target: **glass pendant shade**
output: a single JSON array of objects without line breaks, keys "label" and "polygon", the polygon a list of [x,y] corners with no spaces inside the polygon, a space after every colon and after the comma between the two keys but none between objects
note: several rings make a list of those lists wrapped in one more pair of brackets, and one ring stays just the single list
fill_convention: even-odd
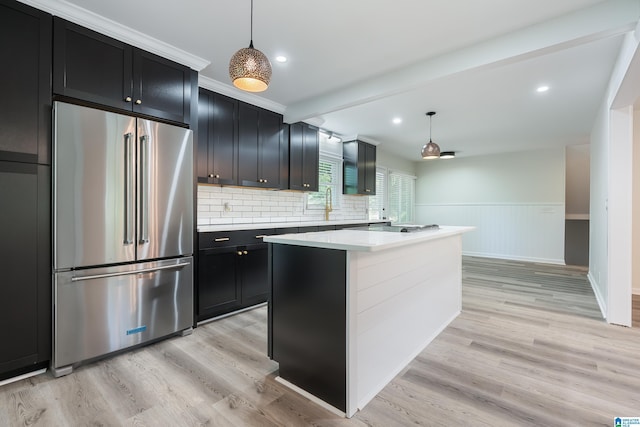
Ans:
[{"label": "glass pendant shade", "polygon": [[260,51],[254,48],[253,43],[253,0],[251,0],[251,34],[249,47],[238,50],[232,57],[229,64],[229,74],[234,86],[242,90],[250,92],[261,92],[267,89],[271,79],[272,71],[270,62],[266,56]]},{"label": "glass pendant shade", "polygon": [[249,47],[238,50],[232,57],[229,64],[229,75],[235,87],[250,92],[261,92],[267,89],[271,78],[272,70],[271,65],[267,57],[260,51],[254,48],[252,41]]},{"label": "glass pendant shade", "polygon": [[422,148],[421,153],[423,159],[435,159],[440,157],[440,147],[435,143],[430,140],[429,143],[425,144]]}]

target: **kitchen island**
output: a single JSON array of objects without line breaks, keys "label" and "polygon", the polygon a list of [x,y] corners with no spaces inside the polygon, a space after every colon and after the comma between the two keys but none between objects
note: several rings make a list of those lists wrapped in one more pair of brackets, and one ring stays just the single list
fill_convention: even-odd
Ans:
[{"label": "kitchen island", "polygon": [[474,228],[445,226],[438,229],[406,233],[362,230],[341,230],[264,237],[264,241],[269,243],[269,274],[271,285],[269,308],[269,356],[279,363],[279,381],[335,412],[350,417],[363,407],[414,358],[461,312],[461,268],[462,234]]}]

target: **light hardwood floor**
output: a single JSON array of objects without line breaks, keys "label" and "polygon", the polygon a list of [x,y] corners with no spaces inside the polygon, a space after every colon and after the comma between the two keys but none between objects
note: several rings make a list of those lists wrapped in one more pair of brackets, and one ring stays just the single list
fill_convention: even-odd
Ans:
[{"label": "light hardwood floor", "polygon": [[612,425],[615,416],[640,416],[640,330],[608,325],[602,320],[584,269],[465,257],[463,264],[463,313],[371,402],[351,419],[341,419],[276,383],[277,365],[266,357],[266,311],[264,307],[201,326],[190,336],[171,339],[79,368],[73,374],[56,380],[47,374],[0,387],[0,426],[199,426],[395,426],[414,425],[437,426],[569,426]]}]

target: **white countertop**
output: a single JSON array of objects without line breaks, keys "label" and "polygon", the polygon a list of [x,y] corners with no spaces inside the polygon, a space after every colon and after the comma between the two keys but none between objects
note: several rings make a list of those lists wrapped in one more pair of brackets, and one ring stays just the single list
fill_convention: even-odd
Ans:
[{"label": "white countertop", "polygon": [[439,230],[429,230],[405,233],[401,232],[368,231],[362,230],[339,230],[269,236],[263,238],[264,242],[333,249],[352,251],[378,251],[411,244],[419,243],[473,231],[476,227],[464,226],[440,226]]},{"label": "white countertop", "polygon": [[214,225],[198,226],[196,231],[201,232],[231,231],[248,230],[272,228],[303,227],[339,225],[385,223],[390,221],[386,220],[373,220],[361,219],[359,220],[341,220],[319,221],[284,222],[277,222],[271,223],[267,222],[257,223],[228,224]]}]

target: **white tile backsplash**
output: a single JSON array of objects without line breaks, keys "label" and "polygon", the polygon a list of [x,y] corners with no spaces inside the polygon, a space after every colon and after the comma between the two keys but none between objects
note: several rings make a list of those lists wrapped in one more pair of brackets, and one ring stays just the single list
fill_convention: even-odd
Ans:
[{"label": "white tile backsplash", "polygon": [[[316,221],[324,220],[324,210],[320,209],[309,210],[305,209],[306,193],[290,191],[279,191],[205,185],[198,185],[197,226],[231,224],[239,224],[269,222],[293,222]],[[340,208],[335,208],[330,214],[330,220],[367,220],[367,196],[340,195],[341,199]],[[225,210],[226,205],[230,210]]]}]

